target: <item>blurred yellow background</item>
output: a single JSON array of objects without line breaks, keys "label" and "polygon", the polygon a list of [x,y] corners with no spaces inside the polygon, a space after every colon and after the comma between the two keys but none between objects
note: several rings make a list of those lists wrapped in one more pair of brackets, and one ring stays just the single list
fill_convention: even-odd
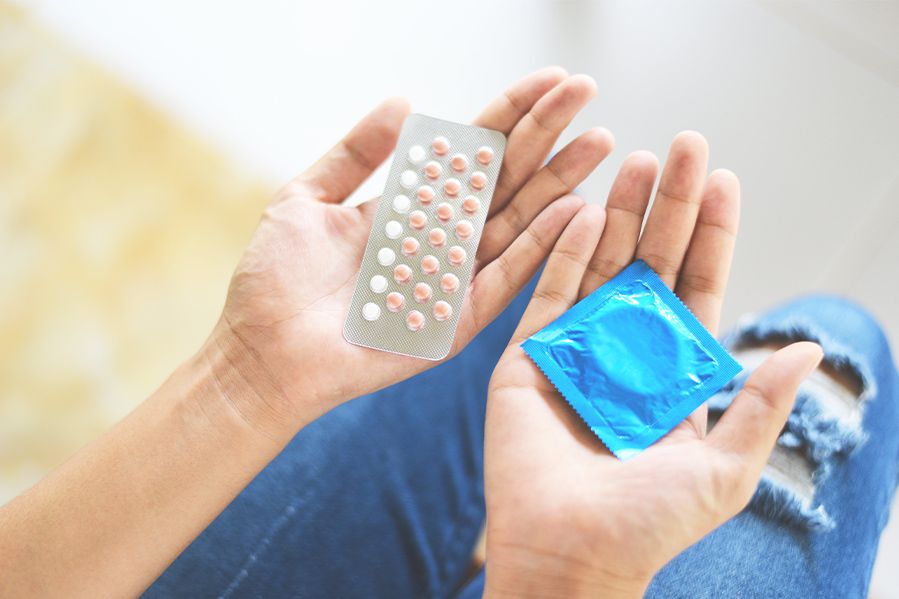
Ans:
[{"label": "blurred yellow background", "polygon": [[212,147],[34,24],[23,12],[0,0],[0,315],[0,503],[12,497],[127,412],[152,391],[176,365],[199,346],[220,311],[231,270],[250,235],[270,190],[253,176],[236,170]]}]

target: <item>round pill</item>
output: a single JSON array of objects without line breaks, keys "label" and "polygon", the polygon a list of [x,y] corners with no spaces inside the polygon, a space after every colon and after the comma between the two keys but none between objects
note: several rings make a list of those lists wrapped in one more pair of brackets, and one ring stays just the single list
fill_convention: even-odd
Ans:
[{"label": "round pill", "polygon": [[446,222],[450,221],[453,217],[454,213],[453,207],[448,203],[445,202],[438,205],[436,211],[437,216],[440,221]]},{"label": "round pill", "polygon": [[401,174],[400,179],[400,184],[405,188],[410,189],[417,184],[419,179],[417,174],[411,170],[406,170]]},{"label": "round pill", "polygon": [[382,248],[378,251],[377,258],[380,265],[387,266],[392,265],[396,258],[395,253],[392,249],[384,247],[386,248]]},{"label": "round pill", "polygon": [[412,256],[416,254],[420,246],[419,242],[413,237],[407,237],[402,240],[401,249],[402,253],[407,256]]},{"label": "round pill", "polygon": [[401,310],[405,305],[405,299],[403,295],[397,292],[390,292],[386,297],[386,308],[392,312],[397,312]]},{"label": "round pill", "polygon": [[385,228],[385,233],[388,238],[392,239],[396,239],[403,233],[403,227],[398,221],[392,220],[386,223]]},{"label": "round pill", "polygon": [[365,319],[369,321],[375,321],[380,317],[381,313],[381,309],[377,304],[369,302],[363,305],[362,310],[362,314]]},{"label": "round pill", "polygon": [[400,213],[405,213],[409,210],[411,203],[410,199],[408,196],[400,194],[395,197],[393,201],[393,208],[395,212]]},{"label": "round pill", "polygon": [[437,136],[432,142],[431,146],[434,153],[441,156],[446,154],[450,147],[450,143],[447,138],[442,136]]},{"label": "round pill", "polygon": [[476,158],[479,163],[483,165],[488,165],[492,160],[494,156],[494,152],[492,148],[486,146],[482,146],[477,150],[476,154]]},{"label": "round pill", "polygon": [[428,241],[431,246],[437,248],[441,247],[445,245],[447,236],[444,230],[439,228],[434,228],[429,231],[428,237]]},{"label": "round pill", "polygon": [[441,300],[434,303],[433,309],[433,313],[434,317],[437,321],[445,321],[452,317],[452,308],[448,302]]},{"label": "round pill", "polygon": [[457,195],[461,189],[461,184],[458,179],[450,178],[445,181],[444,187],[444,192],[449,196],[453,197]]},{"label": "round pill", "polygon": [[425,303],[431,300],[432,296],[432,289],[427,283],[421,282],[415,286],[413,295],[416,301],[420,303]]},{"label": "round pill", "polygon": [[443,292],[449,294],[454,293],[458,289],[459,285],[459,280],[457,276],[451,273],[445,273],[441,278],[440,285]]},{"label": "round pill", "polygon": [[424,228],[427,222],[427,216],[422,210],[416,210],[409,214],[409,223],[412,228],[420,230]]},{"label": "round pill", "polygon": [[472,223],[466,220],[460,220],[455,227],[455,234],[458,240],[466,240],[472,236],[474,229]]},{"label": "round pill", "polygon": [[476,213],[480,208],[480,201],[476,196],[470,195],[465,198],[462,203],[462,207],[464,211],[470,214]]},{"label": "round pill", "polygon": [[468,159],[462,154],[456,154],[451,158],[450,163],[452,169],[458,172],[462,172],[467,168],[468,164]]},{"label": "round pill", "polygon": [[425,160],[426,156],[426,151],[422,146],[418,145],[413,145],[409,150],[408,155],[409,161],[415,164],[419,164]]},{"label": "round pill", "polygon": [[427,205],[431,203],[435,196],[435,191],[430,185],[424,185],[419,187],[417,191],[417,197],[419,201],[422,205]]},{"label": "round pill", "polygon": [[387,290],[388,282],[385,276],[379,275],[374,275],[370,281],[370,288],[373,292],[378,294],[382,293]]},{"label": "round pill", "polygon": [[448,250],[447,257],[450,263],[456,266],[462,265],[466,261],[467,255],[465,251],[462,247],[458,246],[453,246]]},{"label": "round pill", "polygon": [[423,313],[417,310],[412,310],[407,314],[406,319],[407,328],[411,331],[417,331],[424,327],[425,322],[425,318]]},{"label": "round pill", "polygon": [[412,271],[410,267],[404,264],[398,264],[394,269],[394,280],[398,283],[405,284],[411,281],[412,277]]},{"label": "round pill", "polygon": [[424,172],[426,177],[432,180],[439,178],[442,172],[442,166],[437,162],[431,160],[424,168]]},{"label": "round pill", "polygon": [[439,261],[435,256],[431,255],[427,255],[422,258],[421,264],[421,268],[424,273],[429,274],[434,274],[439,271]]},{"label": "round pill", "polygon": [[486,174],[480,171],[475,171],[477,172],[472,173],[470,180],[471,187],[477,190],[482,190],[486,186],[487,182],[487,178]]}]

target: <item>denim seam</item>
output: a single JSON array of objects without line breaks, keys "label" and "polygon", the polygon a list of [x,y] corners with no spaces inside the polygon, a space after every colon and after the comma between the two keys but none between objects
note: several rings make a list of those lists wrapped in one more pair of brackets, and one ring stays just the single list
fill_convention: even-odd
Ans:
[{"label": "denim seam", "polygon": [[248,576],[251,568],[255,565],[259,557],[267,550],[271,543],[272,538],[292,519],[296,512],[296,506],[302,498],[296,498],[287,505],[279,516],[275,520],[263,538],[257,543],[255,547],[241,565],[240,569],[231,582],[219,595],[220,599],[226,598],[232,595],[240,586]]},{"label": "denim seam", "polygon": [[454,581],[450,580],[451,576],[449,555],[456,551],[462,540],[461,536],[457,534],[462,528],[472,524],[479,527],[483,522],[479,517],[478,502],[483,500],[484,495],[482,485],[477,485],[473,495],[473,501],[463,502],[461,509],[440,550],[444,558],[440,562],[439,576],[440,580],[436,589],[431,589],[431,597],[450,597],[450,592],[456,590],[446,588]]}]

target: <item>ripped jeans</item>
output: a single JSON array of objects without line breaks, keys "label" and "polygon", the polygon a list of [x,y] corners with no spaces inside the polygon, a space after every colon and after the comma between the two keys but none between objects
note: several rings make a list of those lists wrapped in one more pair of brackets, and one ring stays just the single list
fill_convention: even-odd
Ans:
[{"label": "ripped jeans", "polygon": [[[492,370],[515,327],[532,291],[532,285],[459,356],[410,380],[343,405],[302,430],[288,446],[183,553],[144,595],[148,597],[481,597],[484,572],[470,572],[471,555],[485,518],[483,478],[483,427],[487,384]],[[825,350],[825,360],[857,386],[853,394],[818,377],[803,385],[794,410],[752,503],[746,510],[673,560],[656,576],[646,596],[667,598],[740,597],[865,597],[881,531],[886,523],[899,465],[899,381],[884,334],[867,313],[843,299],[819,296],[801,299],[742,323],[724,340],[749,371],[761,356],[763,342],[801,338],[819,341]],[[746,378],[737,379],[710,402],[710,425]]]}]

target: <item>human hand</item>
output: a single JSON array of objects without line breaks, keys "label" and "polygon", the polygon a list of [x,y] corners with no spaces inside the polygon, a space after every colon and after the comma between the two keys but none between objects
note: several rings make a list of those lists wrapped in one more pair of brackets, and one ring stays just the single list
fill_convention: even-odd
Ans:
[{"label": "human hand", "polygon": [[[233,277],[222,317],[205,349],[212,364],[226,364],[218,378],[225,379],[224,387],[241,387],[248,398],[234,399],[241,414],[263,429],[287,423],[295,429],[342,402],[391,384],[434,365],[430,361],[373,350],[348,343],[342,337],[343,326],[378,200],[373,200],[356,207],[341,204],[392,151],[409,108],[403,99],[390,99],[371,111],[346,137],[306,171],[287,185],[271,203]],[[457,353],[510,302],[538,268],[562,230],[583,202],[567,194],[612,151],[612,135],[600,128],[587,130],[542,166],[559,135],[595,93],[595,84],[588,76],[569,76],[560,68],[546,68],[523,78],[485,108],[473,124],[502,131],[509,137],[504,161],[476,259],[473,279],[465,299],[451,356]]]},{"label": "human hand", "polygon": [[557,241],[525,314],[494,372],[489,390],[485,455],[487,506],[487,561],[486,596],[641,596],[656,571],[680,552],[741,510],[751,497],[773,444],[788,416],[799,382],[820,362],[821,349],[813,343],[795,343],[773,354],[755,373],[707,437],[705,407],[700,408],[658,442],[627,462],[618,461],[595,437],[523,351],[519,344],[608,280],[637,257],[646,261],[713,334],[717,327],[739,219],[739,184],[732,172],[716,171],[706,177],[708,148],[702,136],[688,131],[675,137],[642,237],[639,233],[658,167],[652,154],[637,152],[625,161],[611,191],[606,207],[582,206]]}]

